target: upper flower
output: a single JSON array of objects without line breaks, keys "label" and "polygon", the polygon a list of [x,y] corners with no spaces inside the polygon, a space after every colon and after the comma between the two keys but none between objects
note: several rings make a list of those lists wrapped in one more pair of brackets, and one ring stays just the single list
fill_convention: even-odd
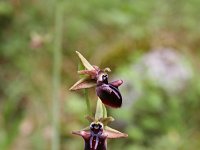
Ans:
[{"label": "upper flower", "polygon": [[112,82],[108,82],[108,76],[107,72],[111,72],[110,68],[106,68],[102,70],[97,66],[91,65],[80,53],[76,51],[82,63],[85,68],[85,70],[80,70],[79,69],[78,74],[82,75],[86,75],[83,77],[73,85],[70,89],[71,90],[77,90],[87,88],[96,87],[96,92],[97,96],[101,99],[103,103],[109,106],[116,108],[121,107],[122,103],[122,97],[120,92],[118,88],[123,82],[122,80],[117,80]]}]

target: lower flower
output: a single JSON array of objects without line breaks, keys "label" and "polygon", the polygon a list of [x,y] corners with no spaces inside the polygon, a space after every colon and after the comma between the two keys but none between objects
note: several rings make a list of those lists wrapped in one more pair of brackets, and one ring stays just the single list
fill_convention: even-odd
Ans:
[{"label": "lower flower", "polygon": [[127,135],[111,128],[109,127],[104,127],[103,123],[99,122],[100,121],[95,121],[90,124],[90,127],[88,127],[85,129],[78,131],[73,131],[72,133],[83,137],[85,142],[85,146],[84,150],[107,150],[107,138],[116,138],[127,137]]}]

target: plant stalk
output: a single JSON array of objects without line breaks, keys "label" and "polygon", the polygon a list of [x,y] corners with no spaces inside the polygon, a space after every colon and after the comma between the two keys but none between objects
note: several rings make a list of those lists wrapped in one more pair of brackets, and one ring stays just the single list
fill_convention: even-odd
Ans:
[{"label": "plant stalk", "polygon": [[86,89],[84,89],[84,93],[87,107],[87,112],[90,116],[91,114],[90,103],[89,99],[88,90]]},{"label": "plant stalk", "polygon": [[63,19],[63,9],[62,5],[58,2],[57,2],[55,7],[55,27],[54,40],[53,59],[53,89],[52,102],[52,106],[53,130],[52,146],[51,149],[54,150],[60,150],[60,132],[59,134],[60,125],[59,121],[60,117],[60,92],[59,94],[60,88],[60,80],[61,74],[60,76],[61,70],[62,52],[62,37]]}]

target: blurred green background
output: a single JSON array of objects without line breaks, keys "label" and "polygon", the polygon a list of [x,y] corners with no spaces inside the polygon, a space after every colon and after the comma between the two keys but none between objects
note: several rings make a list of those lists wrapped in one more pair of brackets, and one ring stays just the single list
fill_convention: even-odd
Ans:
[{"label": "blurred green background", "polygon": [[[116,119],[110,126],[116,129],[129,134],[129,138],[108,140],[108,150],[119,150],[195,150],[200,149],[200,80],[199,76],[200,58],[200,0],[167,0],[108,0],[95,1],[67,0],[60,1],[52,0],[0,0],[0,150],[47,150],[51,148],[53,134],[52,117],[53,107],[52,98],[54,91],[52,79],[58,78],[59,74],[53,78],[54,52],[59,45],[54,41],[61,42],[61,69],[60,74],[61,83],[58,89],[60,96],[60,115],[58,119],[60,126],[60,150],[76,150],[83,149],[83,140],[79,137],[72,135],[70,131],[81,129],[89,124],[84,118],[87,113],[83,92],[68,92],[69,87],[78,80],[77,69],[78,59],[74,50],[80,51],[92,64],[111,68],[110,81],[121,78],[125,82],[120,88],[123,98],[123,108],[114,110],[108,108],[108,113]],[[96,99],[93,88],[89,92],[92,109],[95,110]],[[61,21],[55,19],[56,10],[60,16]],[[57,34],[55,28],[62,31]]]}]

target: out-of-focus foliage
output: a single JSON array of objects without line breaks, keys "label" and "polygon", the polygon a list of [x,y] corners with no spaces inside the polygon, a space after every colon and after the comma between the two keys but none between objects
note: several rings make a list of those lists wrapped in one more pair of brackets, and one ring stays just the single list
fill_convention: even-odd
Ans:
[{"label": "out-of-focus foliage", "polygon": [[[119,70],[119,76],[126,81],[122,91],[125,95],[124,104],[126,110],[114,111],[115,116],[118,116],[119,121],[129,134],[130,139],[129,143],[134,143],[127,149],[147,149],[148,146],[151,149],[195,149],[199,147],[200,132],[199,120],[197,116],[199,113],[200,102],[198,98],[200,92],[198,76],[199,72],[193,68],[186,58],[178,59],[181,55],[177,54],[171,50],[167,49],[159,49],[151,52],[145,55],[141,56],[140,60],[134,61],[134,65],[126,66]],[[160,80],[164,82],[169,79],[171,79],[167,82],[171,82],[171,87],[166,87]],[[152,61],[156,62],[163,57],[161,63],[151,63]],[[176,55],[175,59],[173,61],[173,57],[169,53]],[[127,143],[118,146],[124,147]],[[177,78],[173,78],[175,73]],[[186,75],[184,71],[188,71]],[[176,82],[177,79],[180,82]],[[129,125],[127,127],[127,121]],[[164,72],[167,74],[162,74]]]},{"label": "out-of-focus foliage", "polygon": [[[136,0],[105,0],[97,1],[91,0],[85,1],[75,0],[71,1],[39,0],[2,0],[0,4],[0,150],[39,150],[50,149],[52,134],[52,70],[53,62],[52,50],[54,38],[55,14],[55,3],[60,3],[64,8],[64,21],[62,51],[62,84],[60,88],[61,100],[61,115],[60,119],[61,127],[61,148],[71,150],[82,149],[84,143],[80,139],[71,135],[71,131],[85,127],[87,123],[83,117],[87,113],[83,94],[69,93],[68,88],[79,78],[76,74],[78,60],[75,56],[75,49],[79,51],[94,64],[104,67],[110,67],[113,71],[113,77],[117,76],[125,81],[121,94],[125,96],[123,109],[108,110],[117,120],[112,126],[129,134],[129,138],[108,142],[109,149],[144,150],[167,150],[188,149],[195,150],[200,148],[200,118],[200,83],[199,77],[200,17],[200,0],[181,1],[173,0],[150,0],[146,1]],[[155,81],[162,81],[155,76],[148,77],[149,71],[154,70],[156,66],[152,69],[150,64],[143,68],[140,64],[144,65],[147,55],[153,53],[155,49],[160,48],[164,50],[166,47],[179,54],[184,58],[182,64],[189,76],[186,80],[182,80],[181,89],[169,91]],[[97,99],[94,95],[90,93],[93,110]],[[168,70],[167,77],[178,70]],[[167,89],[176,89],[174,85],[170,83]],[[145,72],[138,71],[138,67],[132,66],[140,66]]]}]

